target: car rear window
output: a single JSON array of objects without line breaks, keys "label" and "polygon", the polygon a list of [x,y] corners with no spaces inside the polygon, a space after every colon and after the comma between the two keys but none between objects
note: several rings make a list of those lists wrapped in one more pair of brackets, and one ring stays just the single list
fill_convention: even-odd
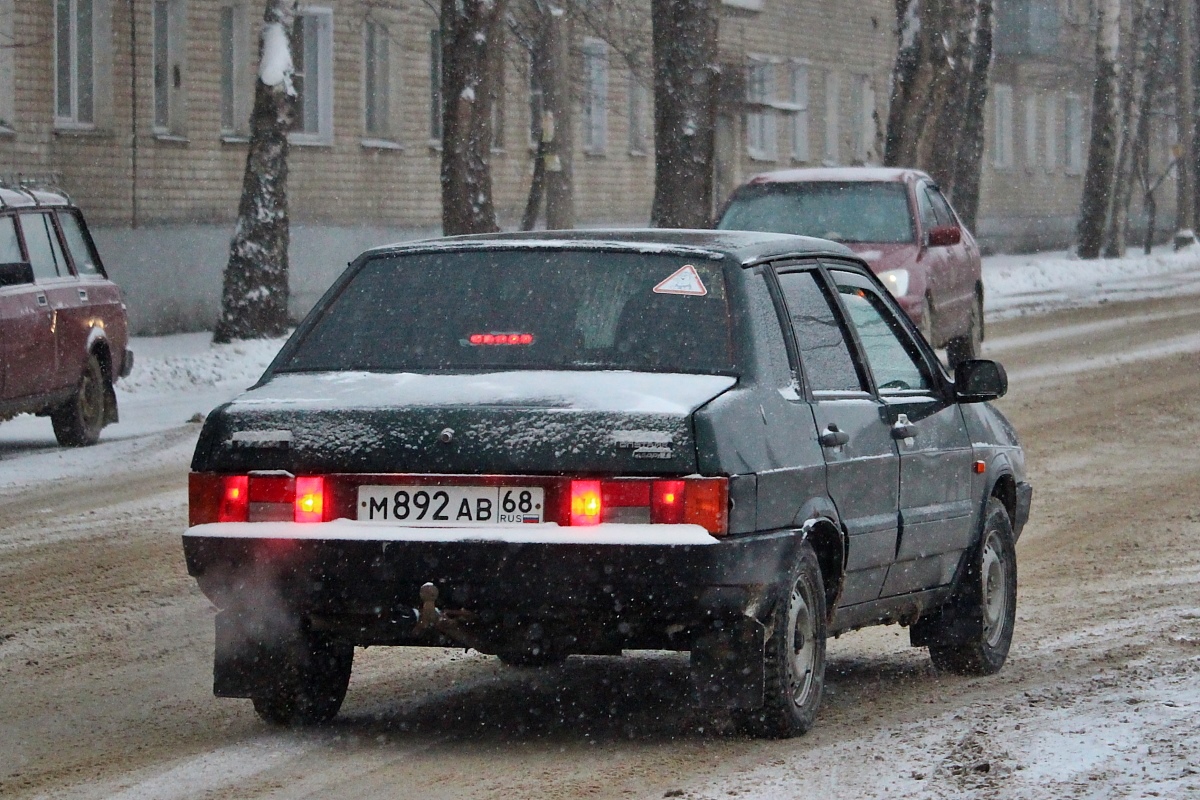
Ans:
[{"label": "car rear window", "polygon": [[724,213],[717,227],[724,230],[745,230],[805,235],[852,243],[909,243],[915,238],[905,185],[898,183],[843,182],[813,182],[809,183],[769,183],[748,185],[739,190]]},{"label": "car rear window", "polygon": [[614,369],[662,372],[733,373],[729,313],[721,264],[674,255],[618,252],[513,250],[426,253],[374,258],[361,267],[293,349],[286,361],[276,366],[276,372],[348,370],[401,371],[523,369]]}]

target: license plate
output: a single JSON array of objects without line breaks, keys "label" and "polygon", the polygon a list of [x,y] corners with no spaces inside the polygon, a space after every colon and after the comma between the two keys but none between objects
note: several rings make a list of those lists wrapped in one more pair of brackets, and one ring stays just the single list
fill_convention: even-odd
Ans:
[{"label": "license plate", "polygon": [[465,527],[541,523],[545,521],[544,488],[524,486],[483,487],[479,486],[392,485],[388,486],[360,486],[358,490],[357,519],[361,521],[389,522],[408,526],[427,527]]}]

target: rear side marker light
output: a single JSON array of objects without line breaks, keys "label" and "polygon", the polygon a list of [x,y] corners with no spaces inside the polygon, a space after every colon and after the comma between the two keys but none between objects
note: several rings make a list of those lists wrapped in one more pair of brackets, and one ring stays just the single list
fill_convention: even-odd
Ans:
[{"label": "rear side marker light", "polygon": [[302,523],[322,522],[324,517],[324,479],[320,477],[298,477],[295,482],[294,521]]}]

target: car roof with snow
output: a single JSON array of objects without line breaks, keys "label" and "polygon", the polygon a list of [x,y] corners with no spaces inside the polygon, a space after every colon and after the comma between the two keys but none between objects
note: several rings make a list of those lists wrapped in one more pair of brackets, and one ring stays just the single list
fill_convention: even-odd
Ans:
[{"label": "car roof with snow", "polygon": [[831,168],[804,168],[780,170],[758,174],[749,179],[745,184],[780,183],[841,182],[899,182],[904,183],[919,179],[929,179],[928,174],[919,170],[904,168],[867,167],[835,167]]},{"label": "car roof with snow", "polygon": [[0,210],[16,208],[45,207],[66,207],[71,205],[69,198],[61,192],[16,185],[8,185],[0,183]]},{"label": "car roof with snow", "polygon": [[719,260],[728,258],[746,266],[781,257],[822,255],[856,258],[849,248],[829,240],[769,232],[666,229],[608,229],[503,233],[451,237],[388,245],[368,250],[362,257],[442,251],[503,250],[604,250],[620,252],[661,253]]}]

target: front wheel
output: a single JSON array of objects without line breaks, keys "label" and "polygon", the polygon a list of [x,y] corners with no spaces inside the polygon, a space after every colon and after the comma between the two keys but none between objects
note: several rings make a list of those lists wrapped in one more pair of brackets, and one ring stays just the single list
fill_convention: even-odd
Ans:
[{"label": "front wheel", "polygon": [[947,636],[949,630],[934,631],[929,642],[930,658],[938,669],[965,675],[992,675],[1002,668],[1010,648],[1015,625],[1017,585],[1017,568],[1014,538],[1010,519],[1002,503],[994,497],[988,501],[981,540],[968,567],[958,592],[946,610],[956,622],[957,636]]},{"label": "front wheel", "polygon": [[788,584],[789,589],[776,608],[764,654],[765,687],[763,707],[740,713],[739,726],[750,735],[767,738],[785,738],[805,734],[814,724],[823,689],[826,648],[826,608],[823,581],[816,555],[808,541],[802,543]]},{"label": "front wheel", "polygon": [[106,418],[106,405],[110,390],[107,378],[97,356],[90,353],[75,392],[71,399],[51,414],[51,420],[57,440],[61,446],[68,447],[88,446],[97,443]]},{"label": "front wheel", "polygon": [[336,716],[345,697],[352,669],[353,645],[328,640],[308,631],[301,631],[273,645],[272,661],[275,671],[267,688],[251,697],[255,710],[263,720],[272,724],[298,727],[326,722]]}]

